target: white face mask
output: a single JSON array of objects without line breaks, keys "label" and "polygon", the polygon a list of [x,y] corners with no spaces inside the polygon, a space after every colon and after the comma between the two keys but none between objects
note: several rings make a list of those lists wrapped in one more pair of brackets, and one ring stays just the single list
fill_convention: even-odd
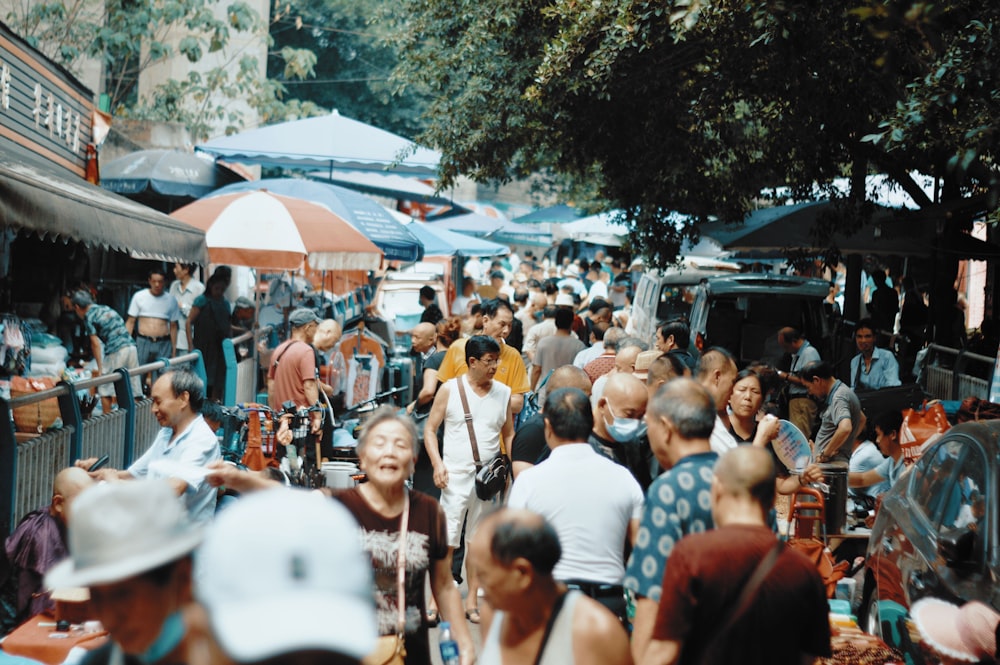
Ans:
[{"label": "white face mask", "polygon": [[616,442],[623,443],[633,440],[641,436],[645,433],[645,426],[640,419],[632,418],[620,418],[615,415],[610,403],[606,401],[609,412],[614,420],[610,423],[605,422],[608,431],[610,435]]}]

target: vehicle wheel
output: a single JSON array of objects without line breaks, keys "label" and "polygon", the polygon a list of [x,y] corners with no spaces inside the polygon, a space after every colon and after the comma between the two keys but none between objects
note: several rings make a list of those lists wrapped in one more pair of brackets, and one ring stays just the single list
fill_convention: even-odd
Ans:
[{"label": "vehicle wheel", "polygon": [[874,578],[870,572],[866,571],[860,604],[858,611],[859,627],[866,632],[873,635],[881,636],[881,628],[878,614],[878,595]]},{"label": "vehicle wheel", "polygon": [[867,633],[880,638],[882,637],[878,606],[879,600],[874,588],[864,608],[864,616],[861,628]]}]

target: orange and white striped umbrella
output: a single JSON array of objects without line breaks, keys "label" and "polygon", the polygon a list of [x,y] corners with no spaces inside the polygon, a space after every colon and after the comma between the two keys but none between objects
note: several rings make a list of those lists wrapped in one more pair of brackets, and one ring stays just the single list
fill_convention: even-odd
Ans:
[{"label": "orange and white striped umbrella", "polygon": [[209,257],[212,263],[233,264],[275,270],[294,270],[300,268],[305,259],[314,270],[375,270],[381,265],[383,253],[375,244],[327,207],[313,202],[263,191],[249,191],[200,199],[173,212],[170,216],[205,231]]}]

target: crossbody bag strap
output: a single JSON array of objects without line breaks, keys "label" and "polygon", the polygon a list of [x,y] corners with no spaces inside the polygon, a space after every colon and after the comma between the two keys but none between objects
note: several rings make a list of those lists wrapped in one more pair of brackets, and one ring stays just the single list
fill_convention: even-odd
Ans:
[{"label": "crossbody bag strap", "polygon": [[294,344],[300,340],[292,340],[273,361],[273,366],[277,367],[280,360]]},{"label": "crossbody bag strap", "polygon": [[474,461],[477,468],[481,465],[481,461],[472,419],[463,382],[463,377],[461,376],[456,379],[459,394],[464,412],[464,417],[468,430],[473,453]]},{"label": "crossbody bag strap", "polygon": [[404,503],[399,532],[397,558],[397,608],[398,612],[397,625],[397,635],[402,643],[405,638],[405,574],[407,534],[410,504],[409,493],[405,491],[404,498]]},{"label": "crossbody bag strap", "polygon": [[534,665],[540,665],[548,641],[555,623],[567,597],[568,592],[563,592],[556,600],[554,604],[549,618],[546,625],[538,651],[534,660]]},{"label": "crossbody bag strap", "polygon": [[762,584],[777,562],[784,549],[784,543],[779,540],[761,560],[755,568],[729,613],[720,624],[721,628],[715,633],[716,637],[702,656],[701,663],[713,662],[710,657],[719,645],[723,644],[729,632],[736,623],[749,609]]}]

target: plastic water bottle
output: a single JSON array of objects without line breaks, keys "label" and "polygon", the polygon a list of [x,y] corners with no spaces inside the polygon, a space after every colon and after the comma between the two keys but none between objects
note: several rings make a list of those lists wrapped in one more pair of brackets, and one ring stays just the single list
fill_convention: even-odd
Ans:
[{"label": "plastic water bottle", "polygon": [[439,642],[442,660],[443,665],[459,665],[460,660],[459,655],[459,650],[457,642],[452,638],[450,626],[450,622],[441,622],[439,626],[440,631],[439,638]]}]

